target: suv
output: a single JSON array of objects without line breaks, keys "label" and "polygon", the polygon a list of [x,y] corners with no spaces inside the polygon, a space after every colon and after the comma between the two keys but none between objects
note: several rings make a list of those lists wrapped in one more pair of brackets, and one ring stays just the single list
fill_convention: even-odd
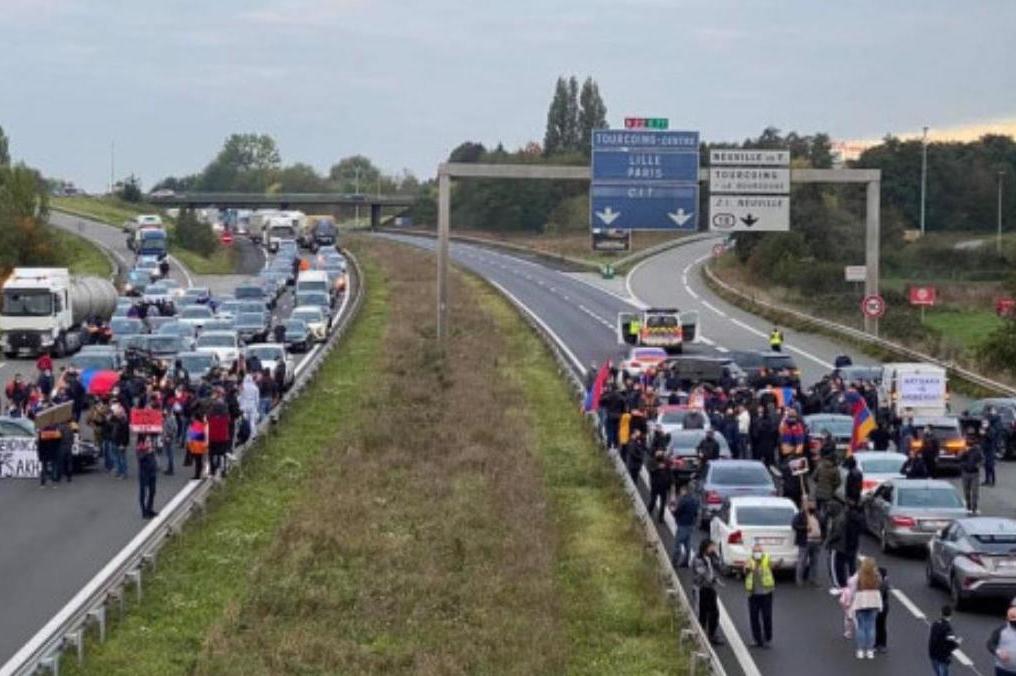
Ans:
[{"label": "suv", "polygon": [[754,389],[760,388],[767,385],[778,386],[800,386],[800,370],[791,356],[783,353],[759,351],[731,352],[731,359],[746,373],[748,385]]}]

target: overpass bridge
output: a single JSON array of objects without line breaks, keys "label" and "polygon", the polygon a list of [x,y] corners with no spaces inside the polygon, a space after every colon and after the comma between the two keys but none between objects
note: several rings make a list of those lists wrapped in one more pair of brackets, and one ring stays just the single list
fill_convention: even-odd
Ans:
[{"label": "overpass bridge", "polygon": [[361,193],[272,193],[202,192],[185,192],[169,196],[153,197],[149,198],[150,203],[165,208],[195,208],[214,207],[222,209],[229,208],[246,208],[257,209],[268,208],[291,209],[303,209],[307,207],[370,206],[371,228],[380,226],[381,209],[385,207],[409,207],[417,200],[415,195],[372,195]]}]

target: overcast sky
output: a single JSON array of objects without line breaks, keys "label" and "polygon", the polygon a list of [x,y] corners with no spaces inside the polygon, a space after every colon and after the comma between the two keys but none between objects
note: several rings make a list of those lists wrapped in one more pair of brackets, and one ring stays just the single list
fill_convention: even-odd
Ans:
[{"label": "overcast sky", "polygon": [[110,141],[115,140],[117,174],[139,173],[146,188],[165,175],[191,173],[203,167],[231,132],[264,131],[277,139],[285,162],[305,161],[323,170],[343,156],[362,152],[390,173],[405,168],[427,178],[452,147],[466,139],[513,148],[542,137],[547,107],[558,74],[591,75],[598,81],[614,127],[627,115],[668,116],[673,128],[700,129],[704,140],[739,140],[769,125],[806,132],[827,131],[840,140],[919,130],[926,123],[937,129],[1016,119],[1016,3],[1012,0],[534,0],[174,0],[137,2],[101,0],[0,0],[0,124],[11,138],[14,157],[95,191],[109,183]]}]

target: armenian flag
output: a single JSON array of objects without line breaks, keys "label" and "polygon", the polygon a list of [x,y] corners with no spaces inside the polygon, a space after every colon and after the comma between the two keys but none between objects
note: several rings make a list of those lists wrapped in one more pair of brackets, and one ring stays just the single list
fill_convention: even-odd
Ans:
[{"label": "armenian flag", "polygon": [[773,387],[772,392],[776,400],[777,406],[787,408],[793,407],[795,399],[794,396],[794,388],[789,386]]},{"label": "armenian flag", "polygon": [[610,372],[610,362],[605,362],[599,369],[590,389],[587,391],[583,406],[584,412],[589,412],[598,410],[601,396]]},{"label": "armenian flag", "polygon": [[846,392],[845,399],[849,406],[853,421],[852,439],[850,447],[851,453],[863,445],[872,431],[876,428],[876,423],[863,397],[855,389],[850,389]]}]

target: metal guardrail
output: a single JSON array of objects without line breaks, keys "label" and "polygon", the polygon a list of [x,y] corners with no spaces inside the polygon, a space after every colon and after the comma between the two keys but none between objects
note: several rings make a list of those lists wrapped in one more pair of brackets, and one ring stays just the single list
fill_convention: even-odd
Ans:
[{"label": "metal guardrail", "polygon": [[722,280],[712,271],[710,264],[705,264],[702,269],[708,283],[713,285],[751,305],[790,316],[797,320],[840,335],[845,335],[853,340],[880,348],[908,359],[930,363],[945,368],[948,372],[987,390],[993,391],[1009,396],[1016,396],[1016,389],[1001,382],[995,381],[950,362],[944,362],[932,356],[905,346],[867,333],[858,329],[803,313],[799,311],[762,300],[733,287]]},{"label": "metal guardrail", "polygon": [[[689,674],[708,673],[714,676],[726,676],[726,671],[704,631],[698,622],[696,613],[672,565],[669,555],[637,486],[617,453],[609,450],[598,426],[590,422],[590,431],[605,454],[610,458],[611,464],[632,504],[633,511],[643,530],[647,549],[651,550],[657,561],[659,578],[665,589],[668,599],[675,604],[675,610],[684,616],[685,624],[678,636],[679,645],[690,639],[694,646],[690,654]],[[558,364],[560,372],[574,389],[579,403],[584,399],[585,387],[580,374],[583,367],[548,326],[515,296],[497,282],[486,281],[518,309],[521,316],[548,347]],[[643,472],[642,481],[647,491],[647,475]],[[698,669],[701,663],[709,670],[701,673]]]},{"label": "metal guardrail", "polygon": [[[31,676],[43,668],[58,675],[62,653],[69,647],[75,648],[79,662],[83,660],[87,632],[93,625],[97,628],[100,641],[105,640],[107,623],[107,607],[114,602],[124,613],[129,587],[134,586],[138,600],[142,600],[142,578],[146,568],[154,568],[159,550],[184,524],[193,514],[203,509],[209,495],[220,482],[212,479],[191,480],[161,511],[159,515],[140,532],[13,656],[0,669],[0,676]],[[365,278],[357,259],[346,251],[347,259],[351,262],[355,279],[352,296],[348,292],[332,324],[332,333],[286,394],[279,405],[258,423],[256,434],[246,443],[236,448],[234,464],[241,463],[244,456],[285,413],[290,403],[303,392],[333,349],[338,345],[362,306],[366,287]]]}]

